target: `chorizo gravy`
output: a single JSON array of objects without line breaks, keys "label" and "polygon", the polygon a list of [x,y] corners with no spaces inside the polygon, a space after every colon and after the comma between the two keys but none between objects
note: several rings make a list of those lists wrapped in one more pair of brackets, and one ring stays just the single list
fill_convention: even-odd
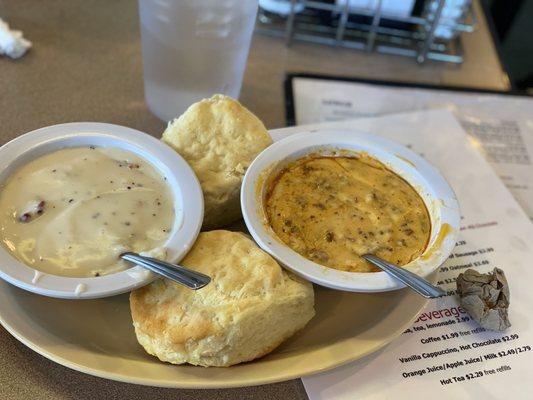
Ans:
[{"label": "chorizo gravy", "polygon": [[3,246],[16,258],[32,268],[55,275],[74,277],[90,277],[104,275],[125,269],[129,266],[118,258],[123,251],[150,251],[159,257],[174,221],[173,197],[164,177],[144,160],[129,152],[114,148],[102,148],[91,146],[64,149],[47,154],[31,161],[14,172],[0,188],[0,236]]},{"label": "chorizo gravy", "polygon": [[373,158],[363,153],[348,157],[311,155],[295,161],[279,172],[268,184],[264,206],[269,225],[282,242],[301,255],[314,262],[338,270],[354,272],[374,272],[379,270],[360,256],[370,253],[401,266],[420,256],[424,251],[429,240],[431,228],[429,214],[421,197],[406,181]]}]

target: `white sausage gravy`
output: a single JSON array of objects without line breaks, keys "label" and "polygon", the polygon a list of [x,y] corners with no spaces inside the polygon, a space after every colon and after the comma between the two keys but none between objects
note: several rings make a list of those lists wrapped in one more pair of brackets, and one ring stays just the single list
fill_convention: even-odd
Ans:
[{"label": "white sausage gravy", "polygon": [[118,258],[123,251],[145,252],[149,250],[155,257],[165,253],[161,247],[168,237],[174,221],[173,197],[165,179],[148,163],[132,153],[115,148],[103,148],[91,146],[64,149],[47,154],[31,161],[14,172],[0,187],[0,236],[2,244],[13,256],[30,267],[49,274],[72,277],[95,277],[124,270],[129,266]]}]

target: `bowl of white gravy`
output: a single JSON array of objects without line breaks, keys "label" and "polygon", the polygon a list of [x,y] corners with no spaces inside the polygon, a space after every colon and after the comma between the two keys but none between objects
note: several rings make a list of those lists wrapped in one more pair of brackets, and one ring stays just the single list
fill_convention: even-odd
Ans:
[{"label": "bowl of white gravy", "polygon": [[141,267],[129,265],[119,257],[123,252],[131,251],[177,263],[188,251],[196,239],[203,220],[203,198],[200,185],[192,169],[176,152],[160,141],[140,131],[116,125],[100,123],[69,123],[42,128],[18,137],[0,148],[0,277],[21,288],[38,294],[61,298],[99,298],[127,292],[151,282],[155,276]]}]

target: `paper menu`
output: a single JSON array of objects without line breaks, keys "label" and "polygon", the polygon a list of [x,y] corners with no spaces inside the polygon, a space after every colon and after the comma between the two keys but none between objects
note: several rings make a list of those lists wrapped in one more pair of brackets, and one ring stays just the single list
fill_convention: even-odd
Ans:
[{"label": "paper menu", "polygon": [[[513,326],[504,333],[483,332],[458,306],[456,299],[451,296],[431,302],[410,330],[380,352],[359,361],[323,374],[302,379],[311,400],[324,399],[377,399],[400,398],[419,399],[482,398],[498,398],[524,399],[533,397],[533,329],[530,316],[533,303],[533,292],[529,288],[533,280],[533,245],[533,226],[512,196],[478,152],[467,139],[459,124],[447,110],[430,111],[330,123],[312,126],[290,128],[271,132],[275,139],[306,129],[349,129],[366,131],[382,135],[408,146],[425,157],[442,171],[456,192],[462,211],[462,230],[452,257],[442,267],[439,276],[440,285],[453,295],[455,287],[454,278],[462,271],[470,267],[484,272],[498,266],[504,270],[511,286],[511,306],[510,319]],[[438,130],[440,135],[431,135]]]},{"label": "paper menu", "polygon": [[[295,116],[297,125],[349,119],[425,109],[446,108],[453,111],[477,148],[480,150],[533,221],[533,117],[531,113],[533,106],[533,97],[489,94],[376,85],[364,83],[294,77],[292,82],[295,108]],[[438,129],[431,135],[439,135]]]}]

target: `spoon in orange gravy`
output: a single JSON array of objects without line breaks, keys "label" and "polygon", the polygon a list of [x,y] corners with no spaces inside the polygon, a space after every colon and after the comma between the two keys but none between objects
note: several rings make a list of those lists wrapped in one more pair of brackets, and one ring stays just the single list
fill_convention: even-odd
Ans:
[{"label": "spoon in orange gravy", "polygon": [[436,298],[448,295],[445,291],[438,287],[433,285],[419,276],[403,268],[399,267],[371,254],[366,254],[361,256],[367,261],[380,268],[419,294],[426,298]]}]

